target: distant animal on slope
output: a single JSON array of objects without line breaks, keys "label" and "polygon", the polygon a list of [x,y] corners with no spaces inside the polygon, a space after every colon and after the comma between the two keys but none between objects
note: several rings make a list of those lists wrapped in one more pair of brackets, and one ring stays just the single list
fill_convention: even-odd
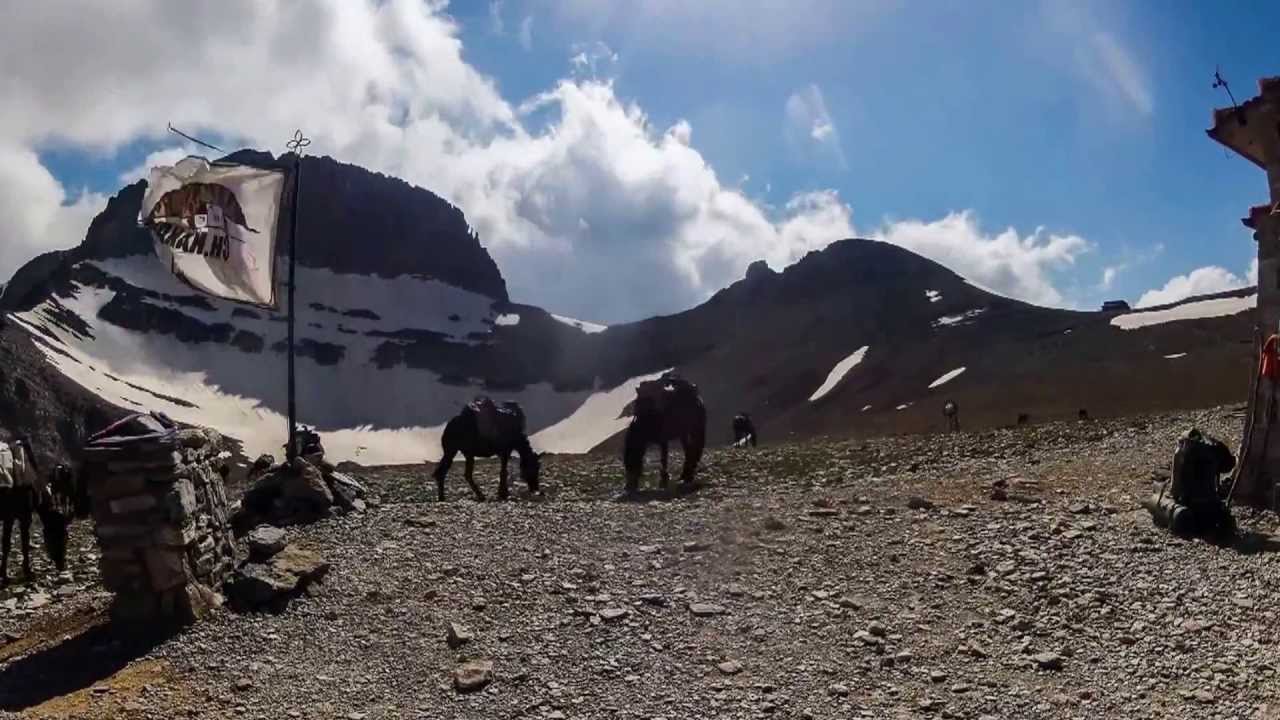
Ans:
[{"label": "distant animal on slope", "polygon": [[732,426],[734,441],[734,445],[738,447],[745,447],[748,443],[753,447],[758,446],[758,438],[756,429],[752,420],[747,413],[739,413],[732,419]]},{"label": "distant animal on slope", "polygon": [[706,426],[706,411],[695,384],[668,372],[658,379],[639,383],[633,405],[633,417],[625,433],[623,454],[627,493],[636,493],[643,471],[644,457],[649,444],[657,444],[661,452],[661,483],[664,488],[669,485],[668,458],[670,441],[677,440],[681,443],[684,455],[684,463],[681,475],[682,484],[691,484],[705,446]]},{"label": "distant animal on slope", "polygon": [[31,579],[30,532],[33,511],[40,516],[46,553],[61,573],[65,568],[68,516],[55,501],[51,486],[42,478],[29,441],[20,438],[12,442],[0,442],[0,520],[3,524],[3,534],[0,540],[0,585],[8,585],[8,561],[11,545],[13,527],[16,521],[19,527],[24,579]]},{"label": "distant animal on slope", "polygon": [[500,462],[500,477],[498,497],[502,501],[509,497],[508,462],[513,451],[519,455],[522,479],[535,496],[541,493],[539,486],[540,458],[532,449],[525,428],[525,416],[519,404],[509,401],[496,406],[488,397],[479,397],[463,408],[461,412],[446,424],[442,437],[443,455],[433,474],[437,482],[438,500],[445,501],[445,479],[455,455],[461,451],[465,459],[465,477],[477,500],[483,502],[486,498],[473,479],[474,457],[497,457]]},{"label": "distant animal on slope", "polygon": [[1023,413],[1017,414],[1016,425],[1025,425],[1029,423],[1030,419],[1029,414]]},{"label": "distant animal on slope", "polygon": [[951,400],[947,400],[943,406],[942,412],[947,421],[948,430],[952,432],[958,432],[960,429],[958,414],[958,404]]}]

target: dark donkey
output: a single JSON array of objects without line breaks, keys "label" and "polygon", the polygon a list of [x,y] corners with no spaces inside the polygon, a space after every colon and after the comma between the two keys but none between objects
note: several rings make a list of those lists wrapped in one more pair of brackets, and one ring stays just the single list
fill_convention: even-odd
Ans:
[{"label": "dark donkey", "polygon": [[682,484],[691,484],[705,446],[706,426],[706,411],[695,384],[668,372],[658,379],[640,383],[633,406],[633,417],[627,429],[624,441],[624,460],[627,493],[636,493],[643,470],[644,457],[649,444],[657,444],[661,452],[661,484],[664,489],[669,483],[668,463],[669,443],[678,439],[683,447],[684,461],[681,477]]},{"label": "dark donkey", "polygon": [[[9,443],[0,442],[0,520],[3,524],[3,534],[0,540],[0,585],[8,585],[8,560],[11,548],[13,526],[16,522],[19,527],[24,578],[30,580],[32,575],[30,552],[30,531],[33,512],[39,515],[46,552],[60,573],[65,569],[69,516],[63,503],[56,503],[50,483],[42,477],[29,441],[21,438]],[[69,470],[60,464],[54,478],[54,487],[69,485]]]},{"label": "dark donkey", "polygon": [[509,497],[508,462],[513,451],[519,455],[522,478],[532,494],[540,494],[539,483],[540,459],[530,445],[525,429],[525,415],[517,402],[505,402],[497,407],[488,397],[481,397],[464,407],[462,411],[445,425],[442,438],[443,455],[433,474],[437,482],[438,500],[445,501],[445,478],[457,453],[461,452],[465,458],[465,477],[477,500],[483,502],[486,498],[473,480],[474,457],[498,457],[500,461],[500,478],[498,497],[502,501]]}]

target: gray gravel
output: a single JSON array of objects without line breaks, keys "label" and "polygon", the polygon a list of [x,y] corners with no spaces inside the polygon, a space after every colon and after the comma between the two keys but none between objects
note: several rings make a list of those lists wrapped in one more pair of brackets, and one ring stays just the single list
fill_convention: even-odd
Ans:
[{"label": "gray gravel", "polygon": [[[451,503],[433,503],[423,468],[381,468],[365,472],[378,507],[289,531],[290,544],[316,550],[334,565],[318,594],[295,600],[284,615],[238,615],[226,612],[141,654],[130,667],[164,667],[163,679],[136,689],[112,674],[94,682],[81,707],[86,717],[403,718],[874,718],[895,717],[1016,718],[1262,718],[1277,709],[1280,622],[1272,602],[1280,567],[1266,534],[1278,527],[1272,514],[1242,513],[1241,523],[1253,533],[1235,548],[1171,539],[1136,504],[1169,461],[1175,437],[1192,424],[1238,443],[1240,415],[1226,408],[1177,415],[1037,426],[972,435],[920,436],[710,452],[699,491],[620,503],[621,477],[614,457],[546,457],[547,499],[478,504],[466,498],[461,477],[451,478]],[[92,587],[21,617],[0,613],[0,631],[37,633],[40,621],[104,604]],[[31,674],[18,655],[0,673],[0,697]],[[492,662],[492,679],[474,692],[459,692],[457,677],[481,675]],[[481,464],[477,480],[496,483],[494,467]],[[997,480],[1008,488],[1008,500],[991,499]]]}]

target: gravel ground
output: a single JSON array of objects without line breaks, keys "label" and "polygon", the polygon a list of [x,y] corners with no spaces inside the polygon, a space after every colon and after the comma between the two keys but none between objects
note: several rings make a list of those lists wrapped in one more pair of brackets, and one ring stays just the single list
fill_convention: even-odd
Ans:
[{"label": "gravel ground", "polygon": [[[371,468],[363,473],[382,502],[368,512],[289,530],[291,543],[316,550],[334,565],[319,593],[298,599],[281,615],[238,615],[224,611],[176,638],[122,637],[100,623],[107,596],[87,582],[27,612],[30,585],[10,610],[0,601],[0,706],[31,717],[454,718],[1087,718],[1279,718],[1277,615],[1269,601],[1280,574],[1270,535],[1278,526],[1273,514],[1241,514],[1248,535],[1233,548],[1173,539],[1155,528],[1136,502],[1167,467],[1177,435],[1193,424],[1235,443],[1241,422],[1239,411],[1221,408],[1175,415],[1027,427],[986,433],[824,442],[709,453],[697,491],[619,502],[620,472],[614,457],[547,457],[547,498],[474,504],[458,470],[450,480],[450,502],[435,504],[423,468]],[[474,693],[456,690],[454,670],[476,660],[492,663],[492,682]],[[476,476],[486,487],[496,483],[494,466],[481,464]],[[1009,500],[992,500],[992,482],[1007,480]]]}]

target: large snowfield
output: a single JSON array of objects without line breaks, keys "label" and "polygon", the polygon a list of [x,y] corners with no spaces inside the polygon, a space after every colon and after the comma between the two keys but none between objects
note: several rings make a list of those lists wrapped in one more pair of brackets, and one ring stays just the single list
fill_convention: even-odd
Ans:
[{"label": "large snowfield", "polygon": [[1257,305],[1257,295],[1253,294],[1242,297],[1233,297],[1217,298],[1192,302],[1160,310],[1132,312],[1118,315],[1111,320],[1112,325],[1125,330],[1131,330],[1154,325],[1177,321],[1227,316],[1255,309]]},{"label": "large snowfield", "polygon": [[[397,464],[439,459],[443,424],[484,388],[443,383],[433,371],[397,365],[381,369],[372,362],[373,352],[388,339],[383,333],[427,331],[444,334],[456,343],[473,343],[496,324],[510,324],[515,316],[496,315],[490,298],[434,280],[403,276],[389,279],[298,268],[298,342],[311,340],[345,347],[341,360],[329,365],[299,354],[297,361],[299,422],[317,427],[330,457],[370,464]],[[286,433],[285,405],[286,355],[271,348],[286,338],[285,324],[256,309],[257,318],[246,315],[245,307],[210,299],[213,310],[147,297],[145,303],[181,311],[205,324],[227,323],[264,339],[262,352],[248,352],[223,342],[181,342],[171,335],[137,332],[100,320],[97,313],[117,294],[113,290],[77,285],[73,297],[47,301],[28,312],[10,316],[30,330],[49,361],[69,378],[107,400],[127,408],[162,411],[179,421],[209,426],[242,442],[245,454],[281,453]],[[520,402],[526,412],[536,450],[581,454],[626,426],[621,416],[641,377],[616,387],[590,392],[561,392],[542,382],[495,398]],[[198,297],[149,256],[94,262],[95,267],[130,284],[177,297]],[[57,321],[57,302],[88,324],[88,337]]]}]

